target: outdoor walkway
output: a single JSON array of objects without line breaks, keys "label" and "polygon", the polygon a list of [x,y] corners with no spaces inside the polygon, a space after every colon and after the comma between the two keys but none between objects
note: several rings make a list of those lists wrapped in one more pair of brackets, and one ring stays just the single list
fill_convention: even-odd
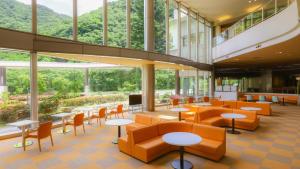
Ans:
[{"label": "outdoor walkway", "polygon": [[[40,153],[36,143],[28,148],[24,153],[23,150],[14,148],[13,144],[21,140],[21,138],[17,138],[0,141],[0,169],[7,169],[24,168],[33,169],[37,168],[44,169],[48,169],[53,168],[58,169],[62,168],[67,169],[81,168],[130,169],[136,168],[145,169],[156,168],[154,169],[171,168],[170,163],[179,156],[177,152],[170,153],[148,164],[142,162],[120,152],[117,145],[112,144],[111,141],[117,134],[117,129],[102,125],[102,127],[97,126],[96,123],[92,126],[86,126],[86,134],[83,134],[81,128],[78,128],[78,136],[75,137],[73,131],[65,135],[55,133],[57,129],[53,131],[54,137],[54,146],[52,148],[49,140],[42,140],[42,152]],[[242,134],[238,135],[227,134],[227,152],[225,157],[219,162],[212,161],[193,155],[187,153],[185,157],[193,163],[195,169],[290,169],[300,169],[300,108],[295,106],[276,106],[273,106],[273,116],[267,117],[261,116],[261,126],[254,132],[248,132],[242,130]],[[167,113],[164,109],[159,107],[160,111],[176,117],[176,114]],[[153,113],[158,115],[159,113]]]}]

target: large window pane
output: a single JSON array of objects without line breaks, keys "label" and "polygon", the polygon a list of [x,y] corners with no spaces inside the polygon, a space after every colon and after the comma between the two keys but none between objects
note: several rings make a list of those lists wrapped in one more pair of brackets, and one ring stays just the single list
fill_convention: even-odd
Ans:
[{"label": "large window pane", "polygon": [[155,0],[154,9],[154,13],[155,35],[155,51],[161,53],[165,53],[166,51],[166,28],[165,11],[166,7],[165,2],[164,0]]},{"label": "large window pane", "polygon": [[197,61],[197,51],[196,47],[197,49],[196,39],[197,25],[196,14],[193,14],[192,12],[191,17],[191,36],[190,34],[191,39],[190,43],[191,47],[191,58],[193,61]]},{"label": "large window pane", "polygon": [[131,22],[131,47],[135,49],[144,49],[144,0],[131,0]]},{"label": "large window pane", "polygon": [[169,103],[169,97],[175,94],[175,70],[169,69],[156,69],[155,72],[155,99],[156,105],[166,104]]},{"label": "large window pane", "polygon": [[183,7],[181,7],[181,37],[181,52],[180,56],[184,58],[189,58],[189,54],[188,51],[189,53],[188,45],[189,47],[188,42],[189,44],[188,37],[188,20],[187,9]]},{"label": "large window pane", "polygon": [[124,47],[126,46],[126,0],[109,0],[107,1],[108,11],[108,44],[109,46]]},{"label": "large window pane", "polygon": [[206,50],[206,54],[207,58],[206,63],[211,63],[211,48],[212,46],[211,41],[212,35],[210,24],[207,23],[206,26],[206,30],[205,28],[206,32],[206,48],[207,46]]},{"label": "large window pane", "polygon": [[175,56],[179,56],[178,47],[178,9],[177,4],[174,0],[170,0],[169,3],[170,7],[169,5],[169,45],[170,54]]},{"label": "large window pane", "polygon": [[56,37],[63,38],[72,39],[73,29],[73,0],[61,0],[57,1],[41,0],[37,0],[38,7],[37,14],[37,22],[38,34],[46,35]]},{"label": "large window pane", "polygon": [[0,27],[7,28],[15,30],[30,32],[31,32],[31,25],[32,19],[31,10],[32,12],[31,4],[31,0],[0,0]]},{"label": "large window pane", "polygon": [[30,71],[29,66],[30,54],[27,52],[12,52],[5,50],[1,50],[0,53],[0,135],[6,133],[18,131],[17,127],[10,127],[5,124],[9,123],[30,118],[30,108],[29,104],[30,90]]},{"label": "large window pane", "polygon": [[103,10],[102,8],[103,4],[103,0],[89,0],[89,3],[87,4],[86,0],[78,0],[78,40],[84,42],[95,44],[103,44]]},{"label": "large window pane", "polygon": [[206,61],[206,41],[205,26],[203,22],[204,22],[204,20],[200,20],[199,23],[199,39],[198,39],[199,41],[198,46],[199,44],[198,48],[199,52],[198,61],[202,63],[205,63]]}]

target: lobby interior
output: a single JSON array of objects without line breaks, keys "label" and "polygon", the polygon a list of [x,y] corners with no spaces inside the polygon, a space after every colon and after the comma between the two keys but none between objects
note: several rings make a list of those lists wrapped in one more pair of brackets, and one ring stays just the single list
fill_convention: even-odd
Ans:
[{"label": "lobby interior", "polygon": [[225,1],[209,0],[101,0],[67,0],[57,1],[35,0],[0,0],[0,156],[0,169],[100,168],[109,169],[185,168],[204,169],[300,169],[300,49],[300,0],[229,0]]}]

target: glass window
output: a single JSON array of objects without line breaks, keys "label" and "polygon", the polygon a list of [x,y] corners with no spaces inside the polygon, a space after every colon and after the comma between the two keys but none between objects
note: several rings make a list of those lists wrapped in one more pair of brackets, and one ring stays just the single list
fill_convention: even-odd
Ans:
[{"label": "glass window", "polygon": [[32,31],[32,15],[31,0],[17,0],[19,1],[11,0],[1,0],[0,3],[0,27],[16,30],[30,32]]},{"label": "glass window", "polygon": [[177,4],[175,0],[170,0],[169,3],[169,45],[170,55],[179,56],[178,49],[178,14],[178,9]]},{"label": "glass window", "polygon": [[166,5],[165,1],[161,0],[155,0],[154,9],[154,13],[155,35],[155,51],[161,53],[166,53],[166,24],[165,15]]},{"label": "glass window", "polygon": [[77,5],[78,3],[78,40],[80,41],[89,43],[94,44],[103,44],[103,10],[102,8],[103,4],[103,0],[89,0],[89,3],[86,3],[86,0],[78,0]]},{"label": "glass window", "polygon": [[206,32],[206,54],[207,58],[206,59],[206,63],[209,63],[207,64],[211,63],[211,50],[212,46],[211,41],[212,37],[212,33],[210,25],[206,24],[206,30],[205,28]]},{"label": "glass window", "polygon": [[123,47],[127,46],[126,45],[126,32],[127,34],[126,27],[126,0],[108,0],[107,2],[108,20],[107,18],[108,26],[108,46]]},{"label": "glass window", "polygon": [[197,61],[197,48],[196,39],[197,25],[196,14],[192,13],[191,14],[191,32],[190,39],[191,37],[190,41],[191,40],[190,44],[191,42],[190,46],[191,44],[191,58],[193,61]]},{"label": "glass window", "polygon": [[31,118],[30,117],[30,108],[29,104],[30,90],[30,71],[29,67],[30,55],[28,52],[14,52],[7,50],[0,50],[0,62],[4,62],[3,65],[12,65],[8,67],[4,66],[0,67],[0,135],[8,132],[12,132],[19,131],[18,128],[8,126],[5,124]]},{"label": "glass window", "polygon": [[202,63],[205,63],[206,61],[206,38],[205,29],[204,20],[200,20],[199,23],[199,40],[198,38],[199,42],[198,44],[199,46],[198,48],[199,52],[198,61]]},{"label": "glass window", "polygon": [[187,9],[183,7],[180,8],[181,12],[181,52],[180,56],[184,58],[187,58],[188,60],[189,56],[188,35],[188,20]]},{"label": "glass window", "polygon": [[131,47],[135,49],[139,49],[144,50],[144,0],[131,0],[132,4],[131,2]]},{"label": "glass window", "polygon": [[57,1],[41,0],[37,0],[38,7],[37,12],[37,22],[38,34],[62,38],[72,39],[73,31],[73,0],[63,0]]},{"label": "glass window", "polygon": [[272,0],[270,1],[265,5],[263,9],[264,11],[264,19],[268,19],[268,18],[273,16],[274,14],[275,16],[275,0]]},{"label": "glass window", "polygon": [[175,93],[175,70],[169,69],[156,69],[155,72],[155,99],[156,105],[159,105],[168,103],[170,96],[174,95]]}]

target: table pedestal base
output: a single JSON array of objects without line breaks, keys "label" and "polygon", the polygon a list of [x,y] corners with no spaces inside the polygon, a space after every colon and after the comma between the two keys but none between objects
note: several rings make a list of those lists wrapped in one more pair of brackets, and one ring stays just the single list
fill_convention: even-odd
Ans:
[{"label": "table pedestal base", "polygon": [[[22,146],[23,148],[22,143],[18,143],[13,146],[16,148],[22,148]],[[33,143],[33,141],[26,141],[25,146],[31,146]]]},{"label": "table pedestal base", "polygon": [[113,145],[114,144],[118,144],[118,138],[116,138],[112,140]]},{"label": "table pedestal base", "polygon": [[229,129],[227,129],[227,133],[234,134],[240,134],[240,132],[235,130]]},{"label": "table pedestal base", "polygon": [[[183,169],[189,169],[193,168],[193,166],[191,162],[186,160],[183,160]],[[181,169],[180,164],[180,160],[174,160],[172,163],[172,167],[175,169]]]},{"label": "table pedestal base", "polygon": [[71,131],[70,129],[65,129],[65,131],[62,129],[56,132],[59,134],[65,134]]}]

